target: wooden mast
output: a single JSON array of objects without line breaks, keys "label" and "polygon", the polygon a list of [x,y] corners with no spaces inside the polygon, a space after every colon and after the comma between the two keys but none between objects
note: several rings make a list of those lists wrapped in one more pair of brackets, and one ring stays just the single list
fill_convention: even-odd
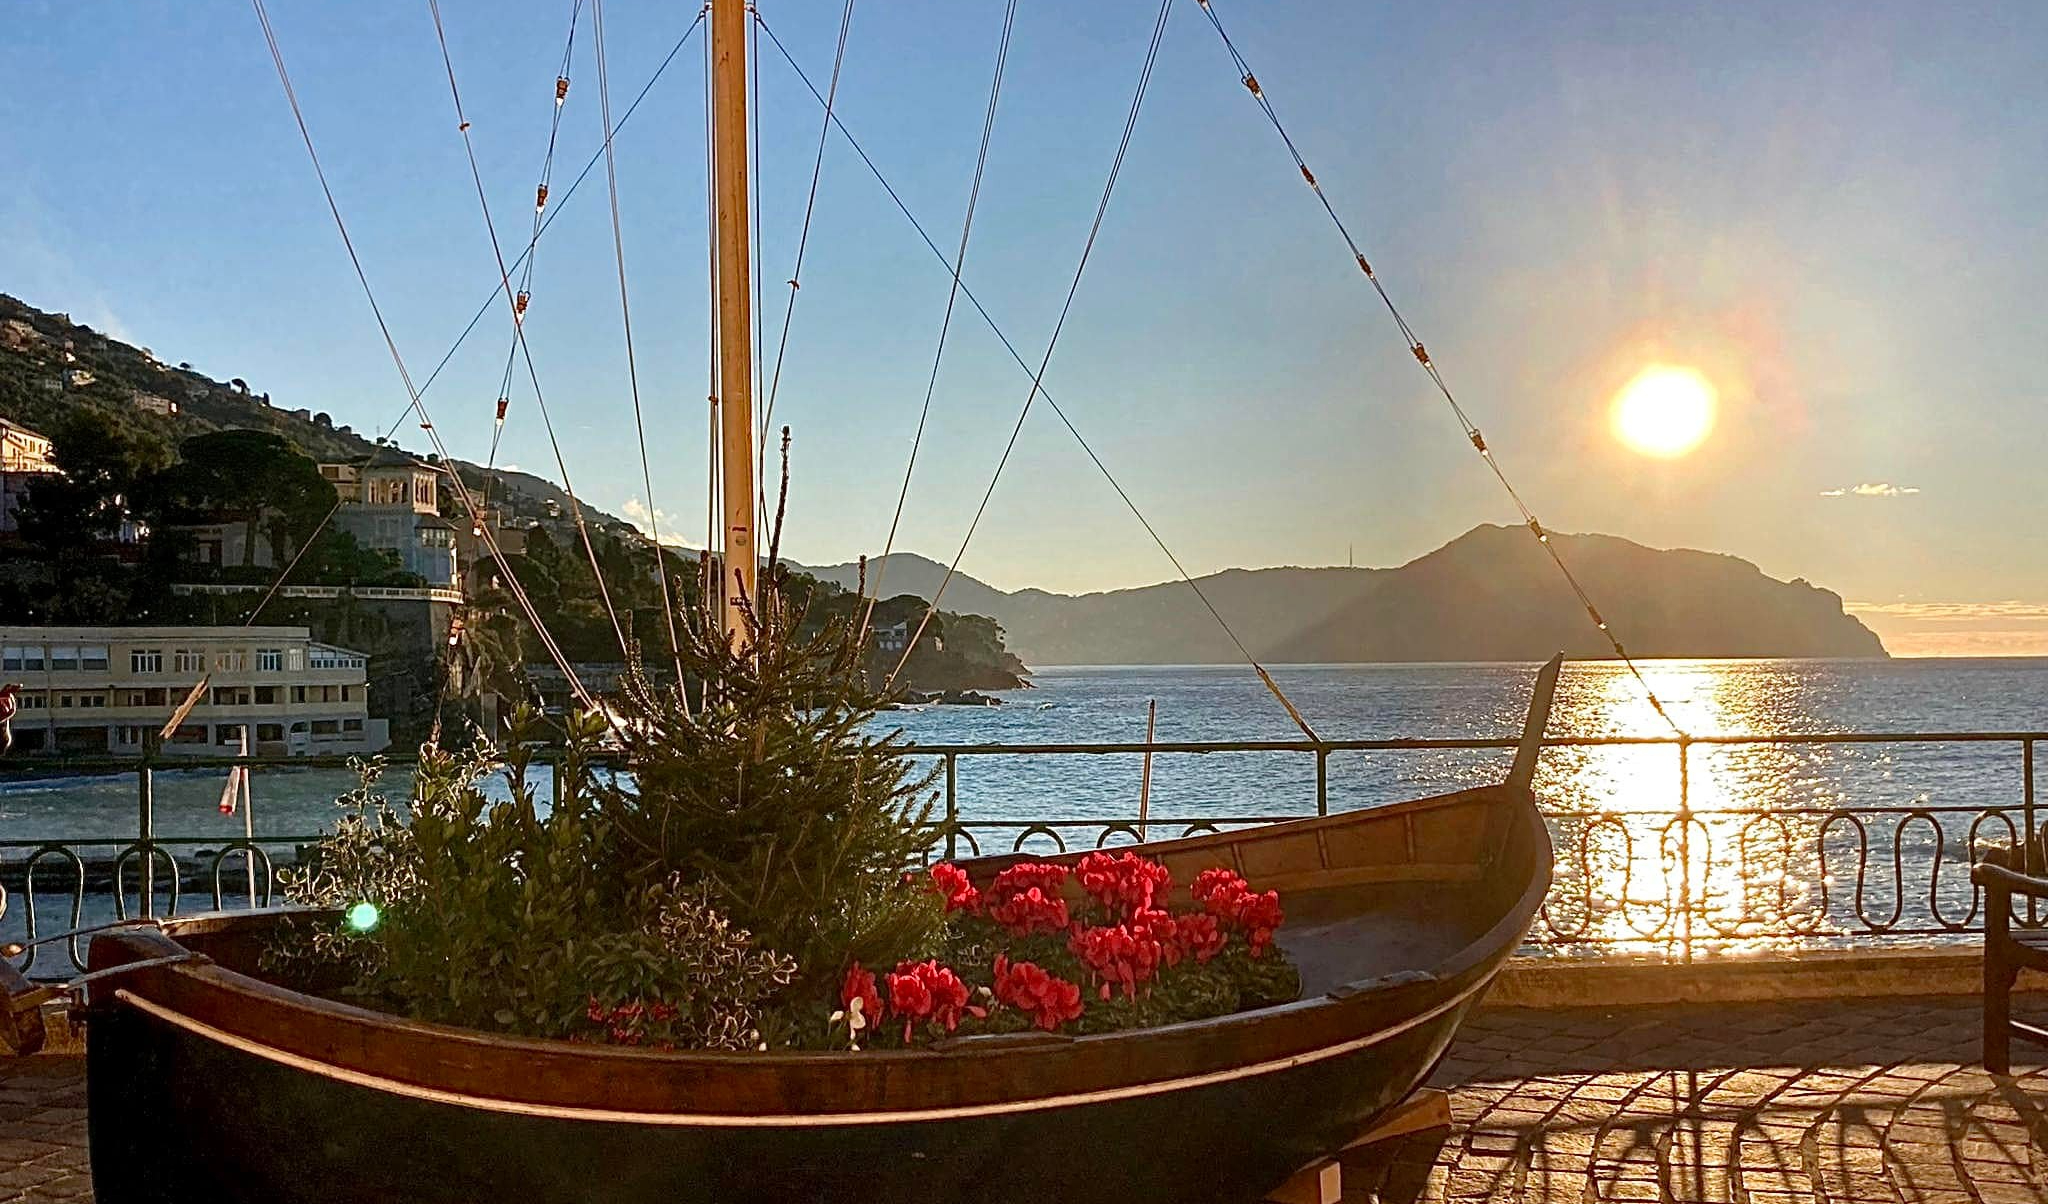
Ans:
[{"label": "wooden mast", "polygon": [[747,23],[747,0],[710,0],[710,17],[715,217],[717,244],[717,322],[724,562],[721,585],[723,629],[731,639],[744,632],[743,605],[758,604],[753,411],[753,372],[751,286]]}]

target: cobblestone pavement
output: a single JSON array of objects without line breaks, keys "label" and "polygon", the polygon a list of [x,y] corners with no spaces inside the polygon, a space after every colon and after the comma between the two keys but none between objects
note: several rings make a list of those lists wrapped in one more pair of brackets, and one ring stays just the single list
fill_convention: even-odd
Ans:
[{"label": "cobblestone pavement", "polygon": [[91,1200],[85,1131],[85,1096],[82,1055],[50,1055],[10,1059],[0,1055],[0,1202]]},{"label": "cobblestone pavement", "polygon": [[2048,1204],[2048,1073],[2039,1048],[2016,1047],[2015,1077],[1994,1079],[1979,1068],[1980,1014],[1975,1000],[1891,1000],[1566,1011],[1489,1010],[1470,1019],[1435,1080],[1451,1091],[1455,1127],[1347,1161],[1345,1199],[1386,1204],[1481,1202],[1733,1204]]},{"label": "cobblestone pavement", "polygon": [[[1471,1019],[1436,1079],[1451,1091],[1455,1128],[1347,1157],[1345,1200],[1381,1204],[1529,1202],[1547,1204],[2048,1204],[2048,1069],[2035,1049],[2013,1078],[1994,1078],[1972,1067],[1979,1039],[1978,1012],[1970,1000],[1882,1000],[1763,1005],[1699,1005],[1627,1010],[1488,1011]],[[0,1203],[88,1199],[81,1058],[49,1056],[0,1061]]]}]

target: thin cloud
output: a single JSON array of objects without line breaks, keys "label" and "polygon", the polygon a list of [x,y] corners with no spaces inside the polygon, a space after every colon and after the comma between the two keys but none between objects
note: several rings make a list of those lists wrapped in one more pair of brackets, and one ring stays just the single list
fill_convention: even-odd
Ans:
[{"label": "thin cloud", "polygon": [[1920,494],[1921,490],[1917,487],[1896,485],[1888,482],[1870,482],[1822,491],[1820,496],[1831,497],[1896,498]]},{"label": "thin cloud", "polygon": [[1926,601],[1848,602],[1844,609],[1877,632],[1892,655],[1911,657],[1934,656],[2048,656],[2048,604],[2015,600],[1977,602]]},{"label": "thin cloud", "polygon": [[660,541],[664,546],[679,547],[694,547],[680,535],[681,522],[667,512],[658,508],[652,510],[637,496],[628,498],[620,507],[621,514],[636,527],[652,536],[658,531]]},{"label": "thin cloud", "polygon": [[1893,602],[1887,603],[1853,602],[1844,605],[1853,614],[1874,614],[1921,621],[1969,622],[1989,620],[2048,620],[2048,605],[2017,601],[1996,601],[1992,602]]}]

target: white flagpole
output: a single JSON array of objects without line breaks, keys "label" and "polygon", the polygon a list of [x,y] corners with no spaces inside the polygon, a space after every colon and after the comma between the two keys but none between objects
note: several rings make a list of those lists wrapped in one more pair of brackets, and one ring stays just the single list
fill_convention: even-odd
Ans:
[{"label": "white flagpole", "polygon": [[[244,824],[246,846],[244,850],[249,905],[253,909],[256,905],[256,877],[254,867],[253,824],[253,801],[251,791],[251,769],[245,762],[237,771]],[[248,724],[244,724],[241,731],[240,748],[241,756],[245,758],[249,756]]]}]

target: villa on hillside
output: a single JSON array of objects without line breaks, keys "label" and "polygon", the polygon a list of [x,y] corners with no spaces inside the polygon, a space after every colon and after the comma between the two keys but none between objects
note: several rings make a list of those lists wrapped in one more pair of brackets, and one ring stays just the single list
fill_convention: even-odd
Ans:
[{"label": "villa on hillside", "polygon": [[396,552],[403,568],[422,577],[430,588],[460,588],[455,528],[439,515],[438,487],[442,470],[389,447],[381,447],[369,455],[346,461],[321,463],[320,472],[335,488],[343,504],[332,521],[366,547]]},{"label": "villa on hillside", "polygon": [[57,474],[61,471],[51,459],[52,439],[0,417],[0,534],[11,534],[17,530],[16,510],[36,479]]},{"label": "villa on hillside", "polygon": [[366,654],[313,641],[306,627],[0,627],[0,682],[19,685],[19,710],[12,723],[15,752],[84,755],[139,754],[203,676],[209,687],[184,721],[162,744],[165,755],[217,756],[237,753],[245,735],[252,754],[290,756],[379,752],[388,745],[387,721],[367,715]]}]

